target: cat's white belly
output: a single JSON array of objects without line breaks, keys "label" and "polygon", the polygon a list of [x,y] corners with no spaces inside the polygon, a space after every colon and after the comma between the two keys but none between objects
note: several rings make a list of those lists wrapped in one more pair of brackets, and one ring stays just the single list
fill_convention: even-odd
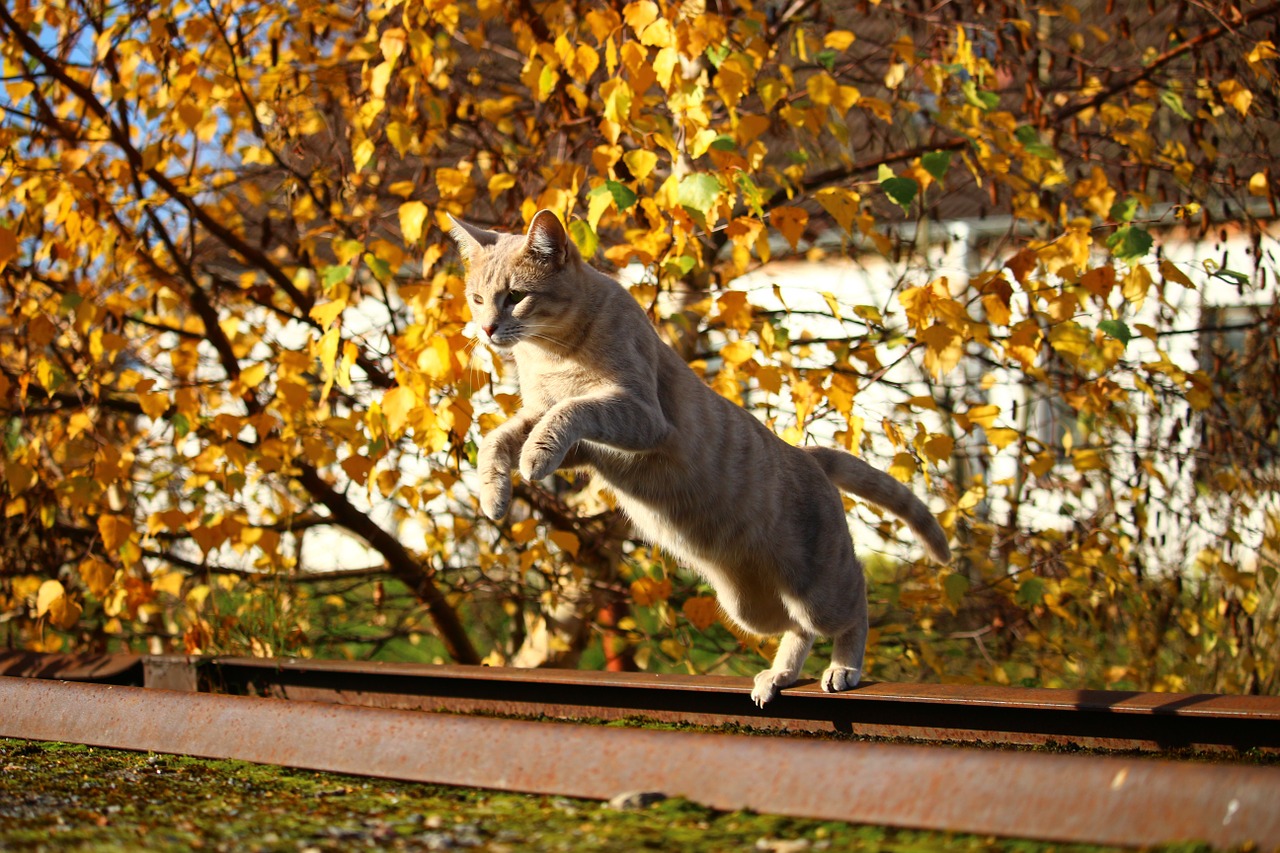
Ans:
[{"label": "cat's white belly", "polygon": [[646,541],[664,550],[684,566],[694,570],[712,585],[722,608],[733,621],[750,631],[763,635],[777,634],[795,627],[795,621],[789,613],[776,588],[751,576],[744,566],[728,564],[724,559],[714,559],[695,543],[690,541],[663,515],[642,502],[623,494],[617,493],[618,503],[630,519],[637,533]]}]

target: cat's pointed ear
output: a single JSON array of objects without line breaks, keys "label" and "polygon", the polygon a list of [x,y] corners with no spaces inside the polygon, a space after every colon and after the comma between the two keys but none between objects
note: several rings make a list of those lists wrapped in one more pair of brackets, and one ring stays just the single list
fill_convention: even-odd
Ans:
[{"label": "cat's pointed ear", "polygon": [[555,213],[548,209],[543,209],[536,214],[530,224],[526,238],[526,251],[542,261],[560,268],[568,261],[572,247],[569,237],[562,223]]},{"label": "cat's pointed ear", "polygon": [[499,234],[469,224],[457,219],[450,214],[446,214],[452,224],[451,233],[463,258],[470,261],[477,249],[495,244],[498,240]]}]

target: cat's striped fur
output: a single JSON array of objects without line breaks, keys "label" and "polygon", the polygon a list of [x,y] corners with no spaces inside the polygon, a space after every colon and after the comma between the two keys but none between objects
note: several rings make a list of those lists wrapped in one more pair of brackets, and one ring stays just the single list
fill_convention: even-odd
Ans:
[{"label": "cat's striped fur", "polygon": [[779,439],[749,413],[710,390],[659,336],[635,299],[614,280],[585,263],[553,212],[536,214],[525,235],[500,234],[455,221],[453,235],[469,267],[466,290],[474,320],[489,343],[510,352],[518,372],[523,407],[484,439],[478,458],[482,510],[494,520],[506,515],[511,497],[511,470],[536,481],[563,467],[586,467],[603,479],[640,534],[710,581],[727,616],[746,629],[761,635],[783,635],[771,668],[756,675],[753,699],[762,707],[795,680],[817,634],[834,638],[832,661],[820,681],[826,691],[847,690],[860,681],[868,626],[864,574],[854,554],[839,488],[882,507],[904,519],[936,561],[949,560],[947,536],[923,503],[898,481],[846,452],[818,447],[796,448]]}]

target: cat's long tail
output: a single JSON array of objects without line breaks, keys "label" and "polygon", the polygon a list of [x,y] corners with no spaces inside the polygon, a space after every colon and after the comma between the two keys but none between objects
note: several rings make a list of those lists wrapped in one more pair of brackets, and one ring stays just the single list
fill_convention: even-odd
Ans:
[{"label": "cat's long tail", "polygon": [[840,450],[811,446],[804,448],[819,464],[828,477],[838,488],[883,508],[901,518],[918,537],[932,558],[940,563],[947,563],[950,559],[950,549],[945,533],[925,504],[904,485],[890,475],[873,467],[861,459]]}]

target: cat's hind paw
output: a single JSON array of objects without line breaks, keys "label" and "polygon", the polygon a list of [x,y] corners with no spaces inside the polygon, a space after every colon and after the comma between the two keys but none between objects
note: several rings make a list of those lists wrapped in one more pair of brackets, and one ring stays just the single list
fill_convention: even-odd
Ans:
[{"label": "cat's hind paw", "polygon": [[861,676],[860,669],[835,665],[831,665],[822,673],[821,684],[823,691],[832,693],[850,690],[857,686],[860,681]]}]

